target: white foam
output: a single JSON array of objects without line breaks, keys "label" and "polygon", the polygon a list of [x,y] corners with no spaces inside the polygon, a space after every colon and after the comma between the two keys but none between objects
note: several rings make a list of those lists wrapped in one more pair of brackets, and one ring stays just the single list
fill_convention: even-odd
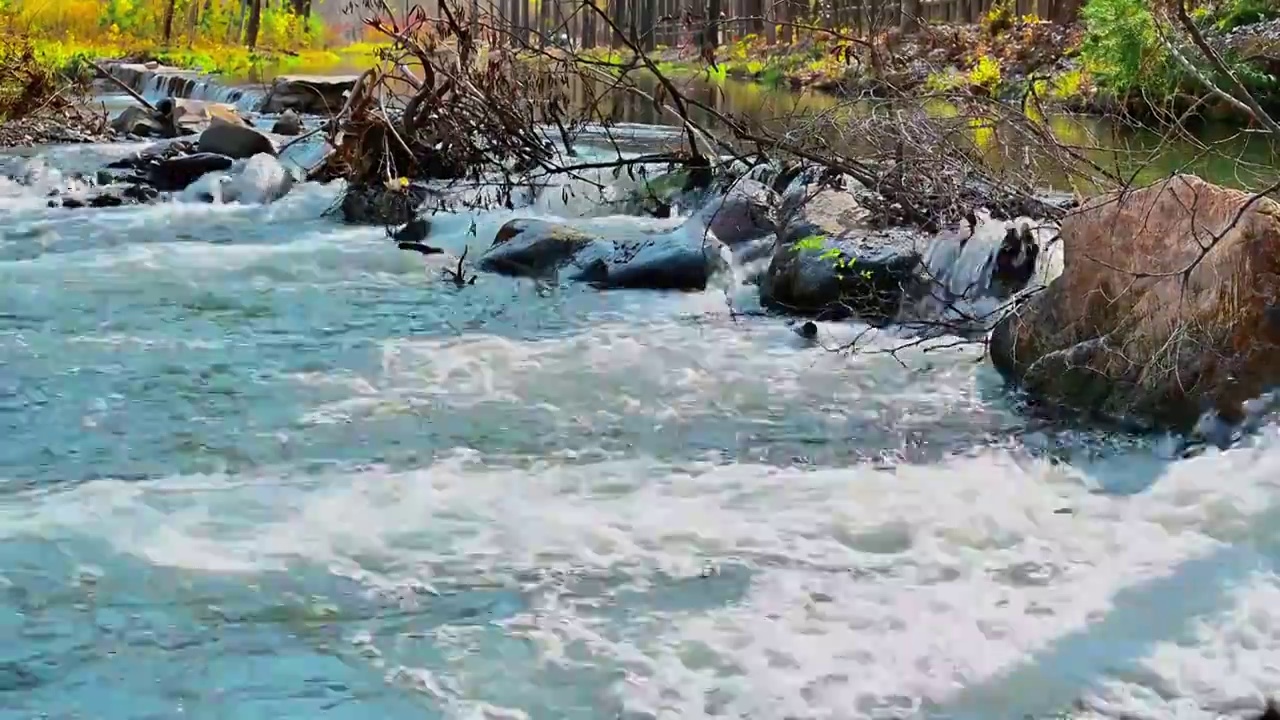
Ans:
[{"label": "white foam", "polygon": [[[1274,430],[1262,445],[1171,464],[1151,490],[1125,498],[1092,494],[1081,471],[992,452],[933,465],[806,471],[747,465],[665,464],[645,458],[577,466],[548,461],[527,469],[493,467],[469,451],[409,473],[370,468],[319,477],[264,474],[256,479],[187,477],[140,483],[101,481],[0,509],[0,536],[92,539],[155,564],[197,571],[249,573],[313,566],[355,578],[372,588],[525,585],[533,606],[495,628],[451,631],[453,644],[533,642],[539,661],[501,665],[502,683],[477,683],[477,674],[494,676],[502,654],[465,652],[428,671],[440,682],[457,682],[461,695],[537,714],[538,694],[504,697],[503,683],[520,688],[585,653],[592,665],[622,673],[602,691],[619,708],[643,717],[894,717],[927,703],[959,712],[981,698],[1001,698],[1003,710],[983,717],[1018,717],[1049,699],[1085,698],[1092,713],[1109,717],[1147,707],[1140,716],[1156,717],[1178,702],[1212,709],[1251,703],[1280,688],[1274,662],[1280,642],[1280,590],[1272,573],[1255,575],[1226,614],[1208,619],[1189,644],[1176,639],[1193,617],[1156,595],[1140,608],[1153,636],[1130,659],[1146,669],[1146,679],[1117,684],[1111,668],[1132,654],[1136,630],[1104,633],[1109,616],[1126,612],[1123,595],[1163,582],[1208,608],[1239,579],[1228,571],[1179,587],[1176,579],[1242,537],[1255,536],[1280,487],[1280,455]],[[1068,657],[1059,647],[1076,635],[1097,647]],[[604,591],[575,589],[572,577],[600,577]],[[373,638],[382,655],[397,652],[393,639]],[[746,581],[739,592],[724,589],[734,576]],[[669,578],[688,578],[693,585],[671,587]],[[1159,705],[1164,693],[1184,697]]]}]

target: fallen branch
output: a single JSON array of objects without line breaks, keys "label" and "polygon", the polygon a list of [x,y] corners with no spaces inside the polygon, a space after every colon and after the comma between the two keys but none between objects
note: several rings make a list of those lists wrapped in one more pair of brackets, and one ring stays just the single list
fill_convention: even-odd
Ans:
[{"label": "fallen branch", "polygon": [[89,61],[92,66],[104,77],[111,83],[123,91],[148,110],[157,113],[159,112],[155,106],[121,80],[117,78],[97,63],[93,61]]}]

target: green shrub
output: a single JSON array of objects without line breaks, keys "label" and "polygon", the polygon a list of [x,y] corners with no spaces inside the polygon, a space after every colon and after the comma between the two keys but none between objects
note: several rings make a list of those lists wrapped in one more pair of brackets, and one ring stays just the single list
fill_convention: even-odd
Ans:
[{"label": "green shrub", "polygon": [[1179,84],[1180,76],[1157,35],[1155,22],[1146,0],[1088,0],[1081,12],[1085,31],[1079,54],[1086,69],[1099,85],[1117,93],[1123,93],[1138,89],[1164,94],[1172,92]]},{"label": "green shrub", "polygon": [[1280,5],[1274,0],[1232,0],[1215,23],[1216,28],[1221,31],[1229,31],[1235,28],[1260,22],[1280,17]]}]

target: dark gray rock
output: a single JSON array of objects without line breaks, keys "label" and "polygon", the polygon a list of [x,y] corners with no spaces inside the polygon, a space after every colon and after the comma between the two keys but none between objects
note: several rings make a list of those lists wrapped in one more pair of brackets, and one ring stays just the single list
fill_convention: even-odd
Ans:
[{"label": "dark gray rock", "polygon": [[207,173],[227,170],[232,167],[234,160],[228,156],[214,153],[202,152],[188,155],[159,160],[148,168],[146,178],[147,182],[159,191],[171,192],[182,190]]},{"label": "dark gray rock", "polygon": [[149,186],[133,184],[135,185],[111,185],[63,197],[59,200],[51,200],[48,206],[72,209],[89,207],[96,208],[117,207],[125,205],[150,204],[159,198],[159,193]]},{"label": "dark gray rock", "polygon": [[166,137],[166,126],[159,115],[146,108],[135,105],[126,108],[111,121],[111,128],[117,133],[142,137]]},{"label": "dark gray rock", "polygon": [[713,237],[704,237],[700,226],[691,222],[667,232],[646,233],[634,238],[613,238],[567,225],[534,219],[511,220],[500,229],[492,246],[479,261],[479,268],[495,273],[528,277],[551,277],[566,272],[571,279],[609,288],[677,289],[704,289],[711,275],[727,266],[727,250]]},{"label": "dark gray rock", "polygon": [[279,113],[289,110],[307,114],[334,115],[341,109],[345,102],[345,94],[353,88],[359,76],[316,76],[290,75],[276,77],[262,108],[263,113]]},{"label": "dark gray rock", "polygon": [[736,248],[740,245],[776,234],[778,227],[776,215],[779,199],[776,193],[758,180],[742,179],[733,184],[724,195],[712,193],[706,197],[697,215],[716,238],[730,248]]},{"label": "dark gray rock", "polygon": [[424,187],[414,184],[407,187],[389,187],[381,184],[371,185],[348,185],[343,192],[339,207],[342,220],[348,224],[363,225],[399,226],[412,222],[418,209],[425,201],[428,193]]},{"label": "dark gray rock", "polygon": [[207,128],[200,135],[197,145],[199,152],[220,154],[237,159],[246,159],[258,154],[276,155],[277,151],[271,139],[257,129],[225,120],[219,116],[214,116]]},{"label": "dark gray rock", "polygon": [[761,285],[761,300],[766,307],[792,313],[830,318],[844,318],[852,315],[880,323],[896,316],[904,297],[915,291],[920,281],[921,255],[925,240],[915,232],[898,229],[876,229],[868,222],[869,214],[852,193],[844,190],[821,189],[784,200],[784,210],[790,212],[779,234],[772,260]]},{"label": "dark gray rock", "polygon": [[302,134],[304,128],[300,117],[294,110],[290,109],[283,112],[273,125],[271,130],[272,134],[287,136],[296,136]]}]

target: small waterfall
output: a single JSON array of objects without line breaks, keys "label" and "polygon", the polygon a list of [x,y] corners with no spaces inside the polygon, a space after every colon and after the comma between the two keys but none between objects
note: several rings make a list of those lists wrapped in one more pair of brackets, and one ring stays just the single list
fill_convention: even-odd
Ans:
[{"label": "small waterfall", "polygon": [[[987,213],[978,213],[978,222],[971,235],[967,226],[951,227],[936,235],[925,254],[924,261],[929,274],[952,298],[975,298],[991,294],[996,259],[1007,231],[1011,224],[994,220]],[[1035,271],[1028,286],[1043,286],[1060,272],[1060,257],[1055,266],[1052,257],[1057,248],[1049,248],[1049,242],[1056,234],[1056,227],[1030,218],[1019,218],[1012,226],[1027,225],[1041,251],[1037,257]]]},{"label": "small waterfall", "polygon": [[152,66],[130,63],[109,63],[103,66],[107,71],[151,102],[171,97],[223,103],[234,105],[240,112],[256,112],[264,105],[266,92],[256,87],[229,85],[216,78],[197,71],[165,66]]},{"label": "small waterfall", "polygon": [[934,237],[924,256],[925,267],[934,284],[930,292],[910,311],[911,315],[945,320],[951,318],[961,323],[976,322],[979,327],[985,326],[1011,299],[992,284],[996,260],[1008,228],[1026,224],[1039,250],[1031,277],[1022,292],[1043,287],[1060,274],[1062,267],[1061,242],[1049,242],[1056,237],[1057,226],[1029,218],[1018,218],[1013,224],[995,220],[985,213],[979,213],[977,224],[971,235],[967,225],[947,228]]}]

